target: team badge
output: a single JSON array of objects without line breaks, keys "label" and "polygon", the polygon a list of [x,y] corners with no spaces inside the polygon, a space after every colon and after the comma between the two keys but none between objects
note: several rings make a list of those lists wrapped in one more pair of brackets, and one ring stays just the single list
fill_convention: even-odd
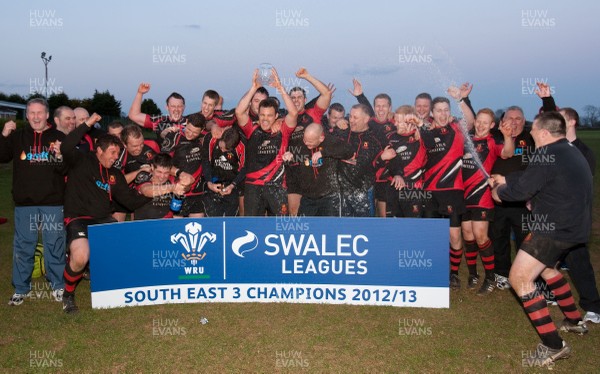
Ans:
[{"label": "team badge", "polygon": [[202,227],[198,222],[190,222],[185,227],[186,234],[182,233],[179,233],[171,235],[171,243],[175,244],[179,244],[184,248],[186,252],[181,254],[184,259],[191,262],[194,266],[206,256],[206,252],[202,252],[203,248],[207,242],[214,243],[216,239],[216,235],[214,233],[208,232],[201,233]]}]

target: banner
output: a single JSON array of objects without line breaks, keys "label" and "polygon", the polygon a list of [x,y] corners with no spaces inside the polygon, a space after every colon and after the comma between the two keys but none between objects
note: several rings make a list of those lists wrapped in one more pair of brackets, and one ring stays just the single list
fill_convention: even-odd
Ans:
[{"label": "banner", "polygon": [[92,307],[97,308],[194,302],[279,302],[401,306],[449,308],[449,227],[447,219],[316,218],[294,217],[240,217],[233,218],[166,219],[89,226]]}]

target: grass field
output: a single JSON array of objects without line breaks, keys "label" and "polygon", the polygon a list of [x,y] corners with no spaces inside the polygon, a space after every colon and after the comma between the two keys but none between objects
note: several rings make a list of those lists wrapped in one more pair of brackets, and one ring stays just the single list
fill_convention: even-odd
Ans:
[{"label": "grass field", "polygon": [[[539,339],[511,291],[496,291],[484,299],[465,289],[451,293],[451,308],[442,310],[384,307],[283,304],[226,304],[222,303],[169,305],[101,310],[91,310],[89,282],[83,280],[76,293],[81,312],[76,316],[65,315],[60,304],[50,300],[47,284],[40,279],[34,280],[33,288],[40,297],[29,299],[19,307],[8,307],[7,302],[13,291],[11,284],[12,258],[12,201],[10,197],[10,165],[0,165],[0,216],[9,217],[9,223],[0,227],[0,366],[3,372],[105,372],[109,373],[156,372],[331,372],[348,373],[378,372],[485,373],[544,372],[548,369],[532,369],[522,365],[522,357],[534,349]],[[600,344],[600,325],[590,325],[590,333],[584,336],[562,335],[573,346],[573,356],[556,364],[554,372],[577,373],[599,372],[600,362],[596,349]],[[600,279],[600,207],[596,198],[594,210],[594,226],[590,248],[597,279]],[[600,132],[581,132],[582,139],[600,156]],[[550,308],[556,322],[563,319],[557,307]],[[463,261],[461,279],[466,280],[466,267]],[[201,316],[210,320],[206,325],[199,322]]]}]

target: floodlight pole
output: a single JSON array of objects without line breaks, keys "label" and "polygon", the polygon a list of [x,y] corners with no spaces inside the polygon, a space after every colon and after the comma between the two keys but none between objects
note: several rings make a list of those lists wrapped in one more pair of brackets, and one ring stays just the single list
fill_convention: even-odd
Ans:
[{"label": "floodlight pole", "polygon": [[42,52],[41,57],[45,66],[45,90],[44,95],[46,100],[48,100],[48,63],[51,61],[52,57],[53,56],[50,56],[46,58],[46,53],[44,52]]}]

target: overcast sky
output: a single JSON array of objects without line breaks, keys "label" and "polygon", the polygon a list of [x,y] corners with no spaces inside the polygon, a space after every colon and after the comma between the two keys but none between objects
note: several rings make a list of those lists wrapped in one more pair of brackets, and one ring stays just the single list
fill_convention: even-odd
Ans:
[{"label": "overcast sky", "polygon": [[[448,84],[469,81],[475,85],[471,97],[475,109],[490,107],[494,110],[512,105],[521,105],[530,120],[541,104],[533,92],[535,80],[549,81],[559,106],[571,106],[579,110],[587,104],[600,106],[600,41],[599,2],[588,0],[575,3],[564,1],[454,1],[450,2],[348,1],[225,1],[195,2],[173,1],[109,1],[94,2],[62,0],[58,1],[8,1],[1,4],[3,19],[0,25],[4,41],[1,61],[0,92],[26,95],[44,86],[44,65],[40,57],[42,50],[52,57],[49,67],[49,93],[62,92],[77,98],[90,97],[95,90],[108,90],[122,102],[123,112],[127,112],[140,82],[149,81],[153,87],[148,95],[162,107],[167,96],[175,90],[186,98],[187,114],[198,110],[202,94],[207,89],[216,89],[225,99],[225,108],[233,108],[250,85],[252,70],[263,62],[272,63],[278,70],[285,86],[306,86],[307,82],[296,79],[293,73],[302,66],[325,83],[333,83],[337,88],[333,99],[348,107],[356,102],[348,92],[353,76],[361,80],[368,98],[384,91],[392,97],[394,107],[413,103],[416,94],[425,91],[434,96],[444,95]],[[309,100],[316,94],[309,85]]]}]

